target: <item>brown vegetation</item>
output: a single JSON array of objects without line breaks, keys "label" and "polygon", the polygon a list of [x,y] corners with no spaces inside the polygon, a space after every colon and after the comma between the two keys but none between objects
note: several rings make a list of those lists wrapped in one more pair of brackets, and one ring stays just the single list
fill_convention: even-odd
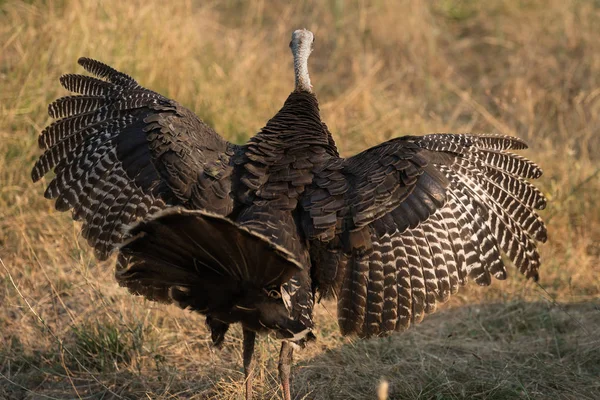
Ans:
[{"label": "brown vegetation", "polygon": [[[42,197],[43,184],[33,185],[28,174],[39,152],[35,137],[50,120],[46,113],[47,103],[64,93],[57,80],[62,73],[82,72],[75,62],[79,56],[95,57],[134,76],[141,84],[187,105],[229,140],[242,142],[259,129],[279,108],[294,85],[288,43],[292,30],[304,26],[316,33],[315,51],[311,59],[312,79],[326,120],[345,155],[402,134],[441,132],[495,132],[520,136],[531,144],[527,154],[546,170],[539,184],[551,202],[542,214],[549,224],[549,242],[541,248],[543,263],[539,285],[524,280],[514,270],[509,279],[486,288],[468,286],[419,326],[391,338],[362,341],[340,337],[335,320],[335,303],[317,307],[318,341],[299,354],[293,386],[298,398],[375,398],[380,380],[389,382],[389,398],[540,398],[595,399],[600,391],[600,155],[600,7],[596,1],[442,0],[434,2],[337,0],[300,2],[236,1],[0,1],[0,363],[0,398],[200,398],[238,398],[242,395],[241,330],[234,329],[222,351],[212,350],[202,317],[130,296],[113,281],[112,262],[98,263],[80,235],[80,226]],[[256,383],[262,398],[278,398],[275,370],[277,346],[273,338],[263,338],[257,351],[261,364]]]}]

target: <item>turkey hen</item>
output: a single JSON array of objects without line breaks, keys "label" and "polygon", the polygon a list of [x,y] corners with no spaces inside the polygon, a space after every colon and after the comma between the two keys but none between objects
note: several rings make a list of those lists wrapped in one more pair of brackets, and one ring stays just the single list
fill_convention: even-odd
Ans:
[{"label": "turkey hen", "polygon": [[243,324],[246,399],[252,398],[253,354],[256,333],[273,331],[282,341],[279,368],[284,397],[290,399],[289,379],[293,347],[314,338],[312,314],[315,297],[337,297],[340,332],[366,337],[399,331],[420,320],[470,279],[481,285],[506,277],[505,259],[509,259],[525,276],[537,279],[540,261],[535,242],[546,240],[546,229],[535,210],[544,208],[547,200],[528,180],[542,176],[540,167],[513,152],[527,147],[520,139],[500,135],[442,134],[398,137],[347,159],[340,157],[327,126],[323,124],[308,72],[308,60],[315,38],[309,30],[295,30],[290,45],[294,57],[295,87],[278,113],[245,145],[230,144],[183,106],[139,85],[134,79],[98,61],[82,58],[79,63],[98,78],[67,74],[60,79],[65,88],[80,95],[60,98],[49,106],[50,116],[59,119],[44,130],[38,140],[44,152],[31,172],[34,182],[53,169],[55,174],[44,195],[55,200],[58,211],[71,210],[74,219],[83,221],[83,234],[101,260],[117,252],[116,280],[135,294],[205,314],[214,344],[220,346],[231,323]]}]

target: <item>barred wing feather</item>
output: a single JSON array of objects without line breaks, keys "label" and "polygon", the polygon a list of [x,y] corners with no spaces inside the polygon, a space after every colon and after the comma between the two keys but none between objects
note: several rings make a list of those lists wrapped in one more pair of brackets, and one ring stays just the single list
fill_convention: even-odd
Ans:
[{"label": "barred wing feather", "polygon": [[32,169],[32,180],[37,181],[53,169],[55,174],[45,192],[45,197],[56,199],[56,208],[61,211],[72,210],[73,218],[84,221],[83,235],[94,248],[98,258],[104,259],[123,242],[127,225],[172,205],[179,205],[190,208],[202,208],[224,215],[231,211],[233,203],[230,193],[230,158],[236,147],[227,142],[188,110],[173,101],[142,87],[131,77],[95,60],[81,58],[78,63],[98,78],[71,74],[61,77],[60,82],[68,90],[79,94],[61,98],[50,104],[48,110],[51,117],[59,119],[46,127],[39,137],[39,145],[45,151]]},{"label": "barred wing feather", "polygon": [[[342,333],[364,336],[381,335],[406,328],[412,323],[418,322],[469,280],[473,280],[480,285],[490,285],[492,278],[505,279],[506,271],[503,254],[527,277],[537,279],[540,260],[536,247],[536,241],[544,242],[547,237],[546,227],[536,211],[545,207],[546,201],[542,193],[526,180],[540,177],[543,171],[535,164],[511,151],[527,148],[520,139],[500,135],[433,134],[424,136],[407,136],[389,141],[343,161],[336,161],[318,174],[302,202],[305,213],[304,226],[314,245],[313,257],[320,294],[335,294],[338,299],[338,320]],[[345,183],[344,189],[333,194],[328,191],[328,183],[341,181]],[[333,199],[343,200],[344,207],[328,208]]]}]

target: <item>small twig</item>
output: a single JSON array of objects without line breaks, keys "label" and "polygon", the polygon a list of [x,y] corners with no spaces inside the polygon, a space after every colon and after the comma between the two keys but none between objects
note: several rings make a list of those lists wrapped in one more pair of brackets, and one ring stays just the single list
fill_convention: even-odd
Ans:
[{"label": "small twig", "polygon": [[475,100],[468,92],[461,89],[449,80],[444,81],[444,85],[457,96],[466,103],[480,115],[490,124],[504,135],[515,136],[514,130],[509,127],[496,118],[482,105]]},{"label": "small twig", "polygon": [[64,310],[70,319],[72,324],[74,324],[75,320],[74,316],[70,310],[66,305],[63,300],[59,292],[56,288],[39,259],[28,238],[28,235],[21,228],[21,234],[26,244],[28,249],[35,260],[39,268],[42,272],[46,280],[50,286],[52,292],[55,296],[62,306]]},{"label": "small twig", "polygon": [[582,330],[588,335],[590,335],[591,334],[582,323],[567,311],[561,304],[556,301],[553,297],[539,282],[535,282],[538,287],[549,297],[545,298],[551,302],[551,303],[577,323]]},{"label": "small twig", "polygon": [[[561,199],[554,202],[558,203],[563,203],[570,199],[574,195],[584,186],[600,174],[600,166],[591,174],[585,178],[576,185],[571,188],[570,192]],[[552,218],[558,214],[559,210],[555,210],[546,217],[545,218],[546,222],[549,222]]]}]

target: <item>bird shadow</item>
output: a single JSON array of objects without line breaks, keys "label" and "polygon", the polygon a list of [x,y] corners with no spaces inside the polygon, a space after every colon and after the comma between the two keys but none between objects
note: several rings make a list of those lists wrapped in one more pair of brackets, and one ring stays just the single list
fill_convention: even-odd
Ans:
[{"label": "bird shadow", "polygon": [[293,388],[297,399],[310,398],[347,399],[449,399],[470,398],[493,399],[524,398],[596,398],[600,384],[597,378],[600,374],[600,300],[561,305],[539,302],[515,301],[447,309],[427,317],[423,323],[404,332],[387,337],[364,340],[357,339],[343,345],[326,349],[313,357],[300,361],[296,366]]},{"label": "bird shadow", "polygon": [[[357,339],[341,339],[330,316],[320,315],[318,340],[296,354],[298,359],[293,368],[292,392],[294,399],[451,399],[563,398],[594,399],[600,389],[600,300],[561,305],[539,302],[515,301],[445,309],[428,317],[419,325],[385,338]],[[198,348],[190,350],[200,354],[200,361],[185,362],[186,356],[169,357],[160,348],[148,349],[148,343],[142,343],[143,333],[133,329],[124,334],[122,326],[106,326],[91,332],[89,326],[81,324],[73,327],[72,338],[44,351],[32,351],[20,343],[18,336],[6,337],[0,352],[0,398],[21,399],[55,398],[126,399],[151,398],[181,398],[198,399],[241,398],[243,391],[239,332],[234,330],[231,341],[220,351]],[[255,395],[259,399],[281,398],[276,376],[277,340],[262,340],[257,350],[260,366]]]}]

